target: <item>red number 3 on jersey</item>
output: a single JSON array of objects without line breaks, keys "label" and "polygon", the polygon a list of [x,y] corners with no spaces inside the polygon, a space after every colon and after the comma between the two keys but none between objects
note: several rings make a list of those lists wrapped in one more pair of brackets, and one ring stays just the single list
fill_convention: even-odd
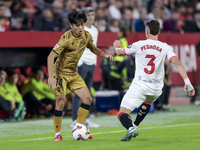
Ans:
[{"label": "red number 3 on jersey", "polygon": [[150,66],[151,66],[151,70],[149,70],[146,68],[144,68],[144,72],[148,74],[152,74],[154,72],[155,68],[155,64],[153,63],[156,58],[154,55],[146,55],[145,59],[146,58],[151,58],[151,59],[147,65]]}]

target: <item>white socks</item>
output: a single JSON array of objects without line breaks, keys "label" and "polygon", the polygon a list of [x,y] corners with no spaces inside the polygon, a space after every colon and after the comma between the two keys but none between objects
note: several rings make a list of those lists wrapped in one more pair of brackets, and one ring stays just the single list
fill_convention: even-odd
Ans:
[{"label": "white socks", "polygon": [[77,123],[77,121],[75,126],[82,126],[84,124]]},{"label": "white socks", "polygon": [[60,133],[62,132],[56,132],[55,135],[55,137],[62,134]]}]

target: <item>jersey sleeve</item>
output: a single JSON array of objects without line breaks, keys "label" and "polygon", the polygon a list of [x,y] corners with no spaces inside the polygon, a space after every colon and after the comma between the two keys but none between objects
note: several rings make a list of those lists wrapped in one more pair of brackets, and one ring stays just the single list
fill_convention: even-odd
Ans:
[{"label": "jersey sleeve", "polygon": [[88,31],[88,40],[87,49],[88,47],[91,51],[92,50],[96,47],[93,43],[93,40],[91,35]]},{"label": "jersey sleeve", "polygon": [[66,41],[66,36],[63,34],[60,39],[58,43],[54,46],[52,51],[57,55],[59,56],[61,52],[65,49]]},{"label": "jersey sleeve", "polygon": [[138,42],[134,43],[124,48],[124,51],[126,55],[130,55],[131,54],[136,53],[137,49],[137,43]]},{"label": "jersey sleeve", "polygon": [[169,50],[167,52],[167,58],[169,62],[172,58],[177,57],[177,56],[174,52],[172,47],[170,46],[169,45]]}]

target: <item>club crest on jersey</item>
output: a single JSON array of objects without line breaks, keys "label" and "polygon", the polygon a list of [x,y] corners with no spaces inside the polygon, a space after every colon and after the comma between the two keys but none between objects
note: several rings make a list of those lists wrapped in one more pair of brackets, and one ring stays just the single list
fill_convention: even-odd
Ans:
[{"label": "club crest on jersey", "polygon": [[82,42],[84,45],[86,44],[85,39],[83,39]]},{"label": "club crest on jersey", "polygon": [[59,45],[57,44],[52,48],[55,49],[59,47]]}]

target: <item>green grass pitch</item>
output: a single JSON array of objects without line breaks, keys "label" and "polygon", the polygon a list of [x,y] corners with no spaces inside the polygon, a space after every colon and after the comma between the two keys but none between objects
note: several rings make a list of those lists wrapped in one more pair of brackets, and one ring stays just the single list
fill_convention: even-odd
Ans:
[{"label": "green grass pitch", "polygon": [[[71,136],[71,132],[72,128],[70,127],[71,121],[71,117],[64,117],[62,127],[63,142],[54,142],[54,136],[53,119],[45,119],[25,120],[17,122],[6,122],[0,123],[0,150],[69,150],[136,150],[200,150],[200,107],[193,105],[189,106],[180,106],[172,107],[177,111],[171,112],[163,112],[157,111],[153,113],[147,115],[143,122],[141,124],[139,128],[139,136],[138,136],[130,141],[122,142],[120,141],[125,134],[126,134],[126,130],[121,125],[116,116],[111,116],[104,114],[96,118],[90,120],[99,124],[100,128],[95,129],[90,127],[90,132],[95,138],[91,140],[79,141],[75,141]],[[133,120],[137,114],[133,113],[131,116]]]}]

